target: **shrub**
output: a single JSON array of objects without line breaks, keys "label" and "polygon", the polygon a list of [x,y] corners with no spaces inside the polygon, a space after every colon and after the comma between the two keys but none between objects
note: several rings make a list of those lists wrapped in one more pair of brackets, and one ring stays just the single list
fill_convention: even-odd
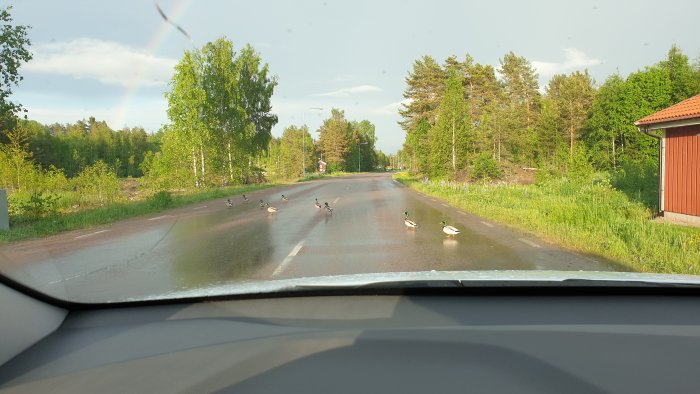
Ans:
[{"label": "shrub", "polygon": [[477,156],[474,161],[471,177],[475,180],[486,179],[486,180],[499,178],[501,175],[501,171],[498,163],[492,156],[488,154],[482,153]]},{"label": "shrub", "polygon": [[102,161],[100,160],[82,170],[74,180],[75,189],[81,193],[81,197],[84,202],[91,203],[97,202],[100,204],[113,201],[117,195],[120,187],[115,171]]},{"label": "shrub", "polygon": [[171,194],[167,191],[160,191],[152,196],[149,200],[151,206],[155,208],[161,209],[165,209],[171,205],[173,200]]}]

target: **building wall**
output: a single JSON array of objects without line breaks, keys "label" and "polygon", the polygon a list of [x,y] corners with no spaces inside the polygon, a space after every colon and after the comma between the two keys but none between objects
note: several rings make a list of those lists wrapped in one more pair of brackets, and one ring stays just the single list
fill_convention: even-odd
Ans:
[{"label": "building wall", "polygon": [[666,129],[664,181],[664,211],[696,216],[700,216],[700,125],[693,125]]}]

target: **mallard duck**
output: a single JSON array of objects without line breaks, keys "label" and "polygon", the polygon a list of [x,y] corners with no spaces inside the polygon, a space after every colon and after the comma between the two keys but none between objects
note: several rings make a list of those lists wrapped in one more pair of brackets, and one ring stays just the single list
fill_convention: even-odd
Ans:
[{"label": "mallard duck", "polygon": [[261,199],[260,198],[259,203],[260,209],[264,209],[266,206],[265,202]]},{"label": "mallard duck", "polygon": [[414,221],[410,219],[409,218],[409,214],[406,210],[404,213],[405,216],[404,221],[405,226],[408,228],[414,229],[418,227],[418,224]]},{"label": "mallard duck", "polygon": [[334,213],[333,212],[333,208],[329,206],[328,202],[325,202],[324,205],[325,208],[327,213],[330,214]]},{"label": "mallard duck", "polygon": [[266,204],[267,211],[270,213],[275,213],[279,210],[278,209],[269,205],[269,204],[270,203]]},{"label": "mallard duck", "polygon": [[248,203],[249,201],[248,197],[244,194],[243,193],[242,197],[244,201],[244,203]]},{"label": "mallard duck", "polygon": [[230,199],[227,199],[226,204],[227,207],[230,208],[234,205],[233,204]]},{"label": "mallard duck", "polygon": [[283,194],[281,195],[282,201],[287,202],[288,200],[288,198]]},{"label": "mallard duck", "polygon": [[315,200],[315,207],[319,209],[322,207],[320,203],[319,204],[317,197]]},{"label": "mallard duck", "polygon": [[441,221],[442,227],[442,231],[446,234],[450,236],[454,236],[455,235],[460,234],[460,230],[452,226],[448,225],[446,220]]}]

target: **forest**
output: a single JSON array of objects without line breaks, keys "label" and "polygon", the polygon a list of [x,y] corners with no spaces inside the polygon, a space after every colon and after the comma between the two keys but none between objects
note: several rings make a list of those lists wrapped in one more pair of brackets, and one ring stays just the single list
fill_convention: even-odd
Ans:
[{"label": "forest", "polygon": [[611,173],[622,171],[641,173],[655,170],[658,165],[657,141],[640,133],[634,125],[635,120],[700,93],[700,62],[691,60],[675,45],[670,48],[665,59],[625,76],[616,73],[599,83],[585,69],[566,74],[554,75],[543,88],[539,85],[536,71],[531,62],[512,52],[505,54],[497,67],[478,63],[468,54],[462,61],[453,56],[440,63],[427,55],[415,61],[407,77],[400,123],[406,134],[404,146],[399,154],[405,166],[414,172],[432,177],[465,180],[495,179],[503,176],[517,168],[537,169],[539,175],[561,176],[605,171]]}]

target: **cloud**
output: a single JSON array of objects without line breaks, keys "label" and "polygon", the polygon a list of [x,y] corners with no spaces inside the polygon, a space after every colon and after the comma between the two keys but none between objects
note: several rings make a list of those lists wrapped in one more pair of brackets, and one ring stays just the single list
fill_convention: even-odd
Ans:
[{"label": "cloud", "polygon": [[69,41],[42,44],[35,47],[33,59],[27,64],[25,69],[32,72],[68,76],[78,79],[87,79],[96,80],[104,84],[109,85],[129,87],[138,84],[142,86],[164,86],[173,73],[173,68],[177,61],[173,59],[156,56],[142,49],[134,48],[115,42],[84,38]]},{"label": "cloud", "polygon": [[392,103],[379,108],[374,111],[373,110],[373,114],[380,115],[398,115],[398,110],[401,109],[402,105],[407,105],[413,100],[409,99],[404,99],[404,100],[397,102]]},{"label": "cloud", "polygon": [[560,74],[576,70],[580,70],[589,67],[601,64],[603,62],[598,59],[590,57],[580,50],[573,48],[564,48],[564,54],[565,58],[563,62],[557,63],[552,62],[536,61],[532,62],[533,67],[536,69],[540,76],[552,76],[556,74]]},{"label": "cloud", "polygon": [[316,96],[329,97],[347,97],[358,94],[377,92],[381,92],[382,90],[381,88],[371,85],[360,85],[348,88],[344,88],[334,91],[326,93],[317,94]]}]

